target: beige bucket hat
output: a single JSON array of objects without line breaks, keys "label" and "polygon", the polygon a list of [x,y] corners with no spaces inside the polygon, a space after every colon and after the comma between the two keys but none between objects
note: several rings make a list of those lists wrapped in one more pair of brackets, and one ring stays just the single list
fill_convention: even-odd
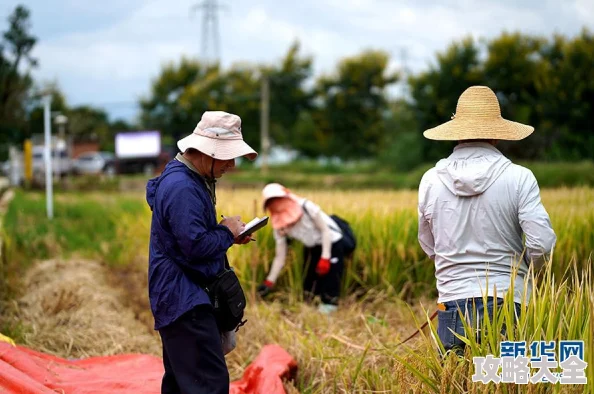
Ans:
[{"label": "beige bucket hat", "polygon": [[456,113],[452,116],[452,120],[431,129],[426,130],[423,134],[426,138],[434,140],[458,140],[481,139],[514,140],[524,139],[534,131],[534,127],[504,119],[501,115],[499,103],[495,94],[490,88],[483,86],[473,86],[464,91],[458,101]]},{"label": "beige bucket hat", "polygon": [[181,152],[185,152],[188,149],[193,148],[207,155],[219,160],[229,160],[244,156],[253,161],[257,156],[257,152],[246,143],[243,140],[241,129],[241,118],[236,115],[221,111],[208,111],[203,114],[201,119],[192,134],[178,141],[177,144]]},{"label": "beige bucket hat", "polygon": [[[264,210],[269,209],[270,213],[271,222],[273,229],[279,229],[287,227],[297,222],[303,216],[303,209],[300,202],[301,198],[293,193],[286,187],[278,183],[271,183],[266,185],[262,191],[263,203]],[[281,199],[275,205],[273,210],[266,204],[272,199]]]}]

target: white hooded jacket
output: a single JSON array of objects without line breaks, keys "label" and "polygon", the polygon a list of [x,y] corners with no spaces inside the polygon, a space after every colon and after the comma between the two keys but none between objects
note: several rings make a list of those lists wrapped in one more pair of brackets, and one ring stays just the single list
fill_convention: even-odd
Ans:
[{"label": "white hooded jacket", "polygon": [[[539,189],[536,179],[530,170],[513,163],[491,144],[479,142],[469,142],[458,145],[447,159],[440,160],[435,166],[424,174],[419,187],[419,225],[418,236],[421,247],[435,262],[437,285],[440,302],[483,296],[494,296],[494,287],[498,297],[502,297],[510,288],[513,267],[518,268],[514,288],[514,301],[522,302],[524,290],[529,298],[532,288],[526,277],[530,261],[538,269],[552,252],[556,239],[549,217],[541,202]],[[525,234],[525,248],[522,242]]]}]

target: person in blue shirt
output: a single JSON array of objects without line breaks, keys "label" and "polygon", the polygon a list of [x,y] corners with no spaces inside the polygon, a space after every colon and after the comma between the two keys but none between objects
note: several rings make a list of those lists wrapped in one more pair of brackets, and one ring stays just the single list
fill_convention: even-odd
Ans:
[{"label": "person in blue shirt", "polygon": [[163,347],[163,360],[165,372],[162,382],[162,393],[204,393],[221,394],[229,392],[229,375],[225,360],[221,337],[208,294],[197,284],[211,281],[224,267],[227,250],[234,244],[244,244],[250,242],[250,237],[237,238],[245,225],[238,216],[226,217],[219,224],[215,209],[216,200],[215,189],[216,179],[234,167],[236,158],[245,157],[253,161],[258,154],[242,140],[241,119],[236,115],[218,111],[204,112],[200,121],[192,134],[178,141],[179,154],[168,164],[160,176],[149,181],[146,190],[146,199],[152,211],[151,231],[150,235],[148,287],[151,308],[155,321],[155,329],[159,331]]}]

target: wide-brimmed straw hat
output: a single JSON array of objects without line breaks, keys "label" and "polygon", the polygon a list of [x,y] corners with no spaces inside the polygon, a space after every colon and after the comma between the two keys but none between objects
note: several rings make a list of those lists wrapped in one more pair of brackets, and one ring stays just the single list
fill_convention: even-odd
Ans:
[{"label": "wide-brimmed straw hat", "polygon": [[458,101],[456,113],[452,116],[452,120],[431,129],[426,130],[423,134],[426,138],[434,140],[459,140],[482,139],[511,140],[520,140],[526,138],[534,131],[534,127],[504,119],[501,115],[499,103],[495,94],[490,88],[483,86],[473,86],[464,91]]},{"label": "wide-brimmed straw hat", "polygon": [[229,160],[244,156],[253,161],[257,156],[257,152],[246,143],[243,140],[241,129],[241,118],[236,115],[221,111],[207,111],[203,115],[192,134],[178,141],[177,145],[181,152],[185,152],[188,149],[193,148],[207,155],[219,160]]}]

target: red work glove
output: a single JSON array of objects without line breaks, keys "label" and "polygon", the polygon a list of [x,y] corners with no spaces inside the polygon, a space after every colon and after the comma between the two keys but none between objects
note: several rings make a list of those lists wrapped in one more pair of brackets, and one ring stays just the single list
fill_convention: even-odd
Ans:
[{"label": "red work glove", "polygon": [[256,288],[259,295],[263,298],[267,296],[271,291],[274,285],[274,283],[268,280],[266,280]]},{"label": "red work glove", "polygon": [[323,276],[327,274],[330,270],[330,260],[325,258],[320,258],[317,264],[316,268],[316,272],[319,276]]}]

